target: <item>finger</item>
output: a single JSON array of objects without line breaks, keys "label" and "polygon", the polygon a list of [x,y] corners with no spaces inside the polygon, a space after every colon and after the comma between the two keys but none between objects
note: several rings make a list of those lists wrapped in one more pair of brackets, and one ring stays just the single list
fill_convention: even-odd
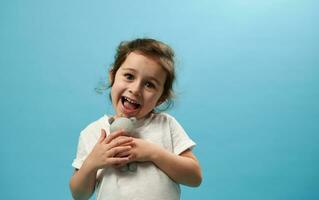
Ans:
[{"label": "finger", "polygon": [[116,131],[112,133],[107,137],[106,136],[105,143],[110,143],[113,139],[122,135],[124,135],[124,130],[122,129],[117,131]]},{"label": "finger", "polygon": [[115,157],[116,155],[130,150],[132,148],[129,146],[117,146],[119,147],[115,147],[108,151],[107,153],[107,157]]},{"label": "finger", "polygon": [[99,143],[103,142],[106,137],[106,133],[104,129],[101,129],[101,133],[100,137],[98,141]]},{"label": "finger", "polygon": [[133,139],[129,137],[125,137],[123,138],[115,139],[108,144],[107,150],[120,146],[128,146],[132,147],[133,145]]},{"label": "finger", "polygon": [[115,157],[127,157],[131,154],[130,151],[125,151],[120,153],[119,153],[114,156]]},{"label": "finger", "polygon": [[119,158],[117,157],[113,157],[115,158],[110,158],[109,160],[109,164],[112,165],[117,166],[115,167],[120,167],[126,164],[130,161],[128,157],[123,157]]}]

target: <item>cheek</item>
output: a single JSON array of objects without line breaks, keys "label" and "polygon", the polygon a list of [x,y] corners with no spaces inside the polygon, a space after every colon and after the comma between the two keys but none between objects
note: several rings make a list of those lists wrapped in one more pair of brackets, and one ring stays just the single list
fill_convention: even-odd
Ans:
[{"label": "cheek", "polygon": [[115,96],[113,87],[112,86],[110,93],[110,98],[112,103],[115,104],[113,103],[117,100],[115,100]]},{"label": "cheek", "polygon": [[117,93],[124,89],[125,85],[125,84],[124,82],[117,79],[116,78],[115,82],[114,82],[112,87],[111,88],[112,92]]},{"label": "cheek", "polygon": [[160,94],[151,94],[148,99],[150,99],[148,101],[152,103],[153,106],[156,106],[161,96]]},{"label": "cheek", "polygon": [[120,94],[120,87],[119,89],[118,85],[114,84],[111,88],[110,94],[111,94],[112,101],[115,101],[118,97]]},{"label": "cheek", "polygon": [[157,98],[157,102],[156,102],[157,104],[159,100],[160,101],[164,91],[163,92],[163,88],[161,88],[161,90],[157,93],[156,98]]}]

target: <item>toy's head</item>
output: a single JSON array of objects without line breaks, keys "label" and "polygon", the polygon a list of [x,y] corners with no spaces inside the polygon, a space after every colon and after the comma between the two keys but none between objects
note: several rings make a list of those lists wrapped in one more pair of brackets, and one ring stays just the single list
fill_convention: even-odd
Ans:
[{"label": "toy's head", "polygon": [[110,121],[110,133],[111,133],[120,129],[124,129],[127,132],[131,133],[134,129],[134,125],[136,121],[136,118],[133,117],[133,118],[120,117],[115,119],[114,118],[110,118],[109,123]]}]

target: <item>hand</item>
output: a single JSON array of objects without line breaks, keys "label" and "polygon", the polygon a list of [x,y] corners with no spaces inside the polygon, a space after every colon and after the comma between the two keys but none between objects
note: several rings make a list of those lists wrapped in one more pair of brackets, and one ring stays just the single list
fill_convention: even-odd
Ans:
[{"label": "hand", "polygon": [[129,152],[132,147],[131,147],[133,139],[130,137],[123,135],[126,133],[122,130],[114,132],[107,137],[106,136],[106,132],[102,128],[101,135],[97,143],[85,161],[85,164],[89,165],[93,169],[95,170],[107,167],[113,165],[123,165],[127,163],[130,159]]},{"label": "hand", "polygon": [[130,161],[137,161],[139,162],[152,161],[153,156],[157,154],[162,148],[158,145],[142,139],[137,138],[133,138],[132,147],[131,151],[130,149],[129,151],[130,157]]}]

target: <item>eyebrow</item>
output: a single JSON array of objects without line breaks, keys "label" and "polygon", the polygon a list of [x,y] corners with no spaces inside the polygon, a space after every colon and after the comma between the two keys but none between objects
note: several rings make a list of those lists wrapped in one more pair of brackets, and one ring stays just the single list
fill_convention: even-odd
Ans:
[{"label": "eyebrow", "polygon": [[[154,80],[152,81],[156,82],[157,85],[161,85],[159,80],[154,77],[150,76],[148,76],[147,79]],[[123,67],[123,70],[126,71],[131,71],[136,73],[137,70],[134,69],[129,67]]]}]

